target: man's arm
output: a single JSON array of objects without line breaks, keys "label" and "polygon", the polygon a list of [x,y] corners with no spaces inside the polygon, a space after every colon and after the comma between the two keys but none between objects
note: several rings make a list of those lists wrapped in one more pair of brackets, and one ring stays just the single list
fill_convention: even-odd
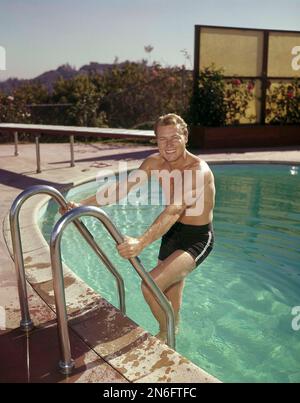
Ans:
[{"label": "man's arm", "polygon": [[187,206],[184,204],[179,204],[177,205],[173,204],[166,207],[163,211],[155,220],[151,226],[146,230],[144,234],[139,237],[140,242],[143,249],[166,233],[172,226],[180,217],[186,208]]},{"label": "man's arm", "polygon": [[[173,192],[173,197],[171,201],[145,232],[144,234],[137,238],[129,237],[125,237],[125,241],[121,244],[117,246],[119,252],[121,256],[127,259],[138,255],[144,248],[159,238],[168,231],[171,227],[179,218],[186,208],[187,206],[183,203],[182,196],[182,192]],[[180,186],[182,184],[174,183],[174,189],[176,186]],[[174,194],[176,194],[177,198],[174,198]]]},{"label": "man's arm", "polygon": [[176,193],[178,198],[173,200],[173,203],[167,206],[143,235],[139,238],[144,248],[165,234],[180,217],[186,209],[200,200],[197,216],[203,213],[205,208],[205,197],[211,202],[207,203],[212,210],[214,203],[214,179],[211,171],[202,172],[195,170],[194,173],[200,173],[200,177],[194,176],[196,177],[191,176],[187,178],[184,197],[180,198],[180,194]]},{"label": "man's arm", "polygon": [[165,234],[180,217],[186,209],[195,203],[199,199],[204,197],[205,180],[207,183],[207,175],[203,174],[201,170],[195,169],[190,174],[184,178],[184,186],[182,181],[178,182],[174,181],[174,187],[179,186],[181,191],[173,191],[173,197],[171,202],[156,219],[144,234],[139,238],[141,243],[144,248]]},{"label": "man's arm", "polygon": [[166,207],[163,212],[159,215],[150,227],[145,232],[142,236],[136,238],[125,236],[125,239],[123,243],[116,246],[121,256],[127,259],[134,257],[139,255],[142,250],[147,246],[159,238],[170,229],[172,225],[176,222],[187,206],[181,205],[175,205],[173,204]]},{"label": "man's arm", "polygon": [[144,182],[141,181],[137,184],[137,180],[139,176],[138,173],[141,171],[146,174],[144,175],[145,179],[150,177],[151,171],[151,156],[145,159],[138,169],[130,173],[130,176],[127,177],[127,181],[122,183],[114,183],[107,187],[103,193],[102,203],[101,201],[101,197],[97,197],[97,194],[91,196],[87,198],[82,200],[78,203],[71,201],[67,203],[67,208],[65,209],[60,208],[59,211],[62,215],[73,208],[78,207],[82,205],[87,205],[102,206],[111,204],[118,201],[123,198],[126,197],[135,184],[139,186]]},{"label": "man's arm", "polygon": [[[95,205],[103,206],[118,202],[120,200],[126,197],[131,190],[135,187],[138,188],[146,181],[150,178],[152,162],[151,161],[151,156],[142,162],[139,168],[131,172],[126,176],[126,180],[115,182],[102,188],[100,188],[96,195],[92,199]],[[88,199],[83,201],[83,204],[88,204],[92,200]]]},{"label": "man's arm", "polygon": [[179,218],[187,208],[194,204],[197,198],[203,198],[205,189],[210,184],[211,178],[209,172],[205,172],[203,182],[198,183],[191,177],[189,178],[190,182],[189,184],[190,188],[186,187],[186,196],[183,201],[178,192],[177,195],[177,199],[175,198],[170,205],[168,205],[156,219],[150,227],[146,230],[144,234],[137,238],[129,237],[125,237],[125,241],[121,244],[117,246],[119,252],[121,256],[128,259],[129,258],[139,255],[143,249],[166,233]]}]

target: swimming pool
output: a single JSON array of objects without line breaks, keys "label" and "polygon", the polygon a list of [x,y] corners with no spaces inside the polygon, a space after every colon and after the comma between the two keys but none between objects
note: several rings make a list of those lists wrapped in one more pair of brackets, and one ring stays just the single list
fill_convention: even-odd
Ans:
[{"label": "swimming pool", "polygon": [[[217,190],[214,223],[216,238],[214,252],[187,278],[184,292],[180,331],[177,337],[177,351],[211,374],[226,382],[300,382],[300,332],[292,329],[292,308],[300,304],[300,169],[289,165],[241,164],[211,166],[215,176]],[[70,225],[62,239],[63,260],[66,264],[87,283],[114,305],[118,307],[118,298],[114,279],[74,229]],[[140,291],[140,279],[129,263],[117,254],[114,243],[98,222],[90,218],[83,219],[107,255],[114,261],[124,278],[126,290],[127,315],[154,335],[157,331],[157,325]],[[115,205],[104,208],[122,233],[134,236],[141,234],[162,210],[162,206],[151,206]],[[56,206],[51,202],[41,211],[40,224],[43,233],[48,242],[54,222],[58,219]],[[149,270],[155,266],[160,242],[156,241],[142,252],[140,257],[145,267]],[[68,199],[79,200],[88,196],[96,190],[96,183],[92,182],[71,190],[68,194]]]}]

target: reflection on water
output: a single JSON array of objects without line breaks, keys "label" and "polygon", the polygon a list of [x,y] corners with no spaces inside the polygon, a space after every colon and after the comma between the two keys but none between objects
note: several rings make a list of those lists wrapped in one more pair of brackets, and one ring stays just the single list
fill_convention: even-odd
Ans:
[{"label": "reflection on water", "polygon": [[293,175],[297,175],[298,173],[298,167],[296,166],[292,166],[290,170],[290,174]]}]

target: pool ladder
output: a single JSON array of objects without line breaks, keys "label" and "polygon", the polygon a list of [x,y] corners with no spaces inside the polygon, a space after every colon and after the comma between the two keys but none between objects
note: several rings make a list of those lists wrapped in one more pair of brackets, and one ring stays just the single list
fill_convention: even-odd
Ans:
[{"label": "pool ladder", "polygon": [[[102,223],[118,245],[123,242],[123,237],[107,215],[102,209],[91,206],[80,206],[69,211],[58,220],[53,229],[50,242],[50,251],[58,330],[61,354],[61,359],[59,363],[59,367],[61,372],[67,375],[71,373],[74,366],[74,360],[72,360],[69,336],[62,262],[61,253],[61,240],[64,230],[70,223],[74,223],[77,229],[116,279],[119,296],[119,303],[121,312],[125,315],[126,311],[125,304],[125,295],[124,282],[122,277],[97,243],[92,235],[85,225],[81,222],[80,217],[89,216],[96,218]],[[24,263],[19,221],[20,210],[25,201],[31,197],[38,194],[46,194],[52,197],[61,207],[65,208],[67,204],[66,200],[58,190],[52,187],[43,185],[37,185],[24,190],[14,201],[11,207],[9,218],[15,267],[17,276],[18,290],[21,312],[20,329],[27,332],[33,329],[34,325],[31,319],[28,304]],[[171,348],[175,349],[175,325],[173,308],[166,297],[146,270],[138,257],[128,259],[141,278],[153,293],[157,301],[165,313],[167,322],[167,343]]]}]

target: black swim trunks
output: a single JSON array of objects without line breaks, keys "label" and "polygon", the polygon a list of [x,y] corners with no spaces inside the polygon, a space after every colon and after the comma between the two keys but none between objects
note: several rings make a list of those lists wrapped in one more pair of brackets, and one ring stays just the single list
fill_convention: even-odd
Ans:
[{"label": "black swim trunks", "polygon": [[214,235],[213,228],[211,223],[204,225],[187,225],[177,221],[169,230],[166,234],[163,235],[159,253],[159,260],[164,260],[176,250],[180,249],[190,253],[194,259],[197,267],[209,254],[213,248],[214,240]]}]

